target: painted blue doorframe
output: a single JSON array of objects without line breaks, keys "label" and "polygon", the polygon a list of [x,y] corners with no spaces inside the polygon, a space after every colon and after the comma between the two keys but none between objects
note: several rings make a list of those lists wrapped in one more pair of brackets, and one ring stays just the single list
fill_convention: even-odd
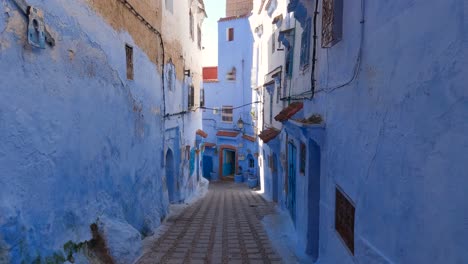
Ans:
[{"label": "painted blue doorframe", "polygon": [[297,157],[296,149],[295,145],[292,143],[288,143],[288,188],[287,203],[287,207],[289,211],[294,224],[296,223],[296,173],[297,163],[296,165],[297,160],[296,155]]},{"label": "painted blue doorframe", "polygon": [[209,180],[211,180],[211,173],[213,170],[213,156],[203,155],[203,166],[202,164],[203,170],[203,177]]},{"label": "painted blue doorframe", "polygon": [[319,228],[320,210],[319,206],[320,200],[320,165],[321,157],[320,148],[318,144],[313,140],[309,140],[309,146],[308,169],[309,169],[308,176],[308,193],[307,228],[307,238],[306,253],[312,256],[315,261],[318,257],[319,251]]},{"label": "painted blue doorframe", "polygon": [[166,155],[166,166],[165,168],[166,172],[166,176],[167,186],[169,198],[169,202],[176,202],[177,198],[177,181],[175,173],[174,174],[175,169],[174,158],[173,153],[171,149],[168,149]]}]

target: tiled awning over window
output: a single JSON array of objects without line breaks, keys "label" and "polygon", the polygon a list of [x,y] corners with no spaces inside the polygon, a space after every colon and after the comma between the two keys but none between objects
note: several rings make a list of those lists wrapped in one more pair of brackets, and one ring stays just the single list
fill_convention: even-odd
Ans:
[{"label": "tiled awning over window", "polygon": [[276,121],[282,122],[286,121],[298,112],[303,108],[303,103],[301,102],[296,102],[292,103],[287,107],[282,110],[275,118]]},{"label": "tiled awning over window", "polygon": [[208,134],[202,130],[200,129],[199,128],[196,132],[196,135],[198,135],[204,138],[207,138]]},{"label": "tiled awning over window", "polygon": [[205,142],[204,145],[206,148],[212,148],[216,146],[216,144],[214,143],[209,142]]},{"label": "tiled awning over window", "polygon": [[254,141],[256,140],[254,136],[244,135],[243,134],[242,138],[248,140],[252,142],[256,142]]},{"label": "tiled awning over window", "polygon": [[237,137],[239,133],[240,132],[232,131],[223,131],[221,130],[217,132],[216,136],[223,137]]},{"label": "tiled awning over window", "polygon": [[270,141],[276,137],[281,131],[277,129],[273,128],[269,128],[267,129],[262,131],[259,135],[259,137],[264,141],[262,142],[266,143]]}]

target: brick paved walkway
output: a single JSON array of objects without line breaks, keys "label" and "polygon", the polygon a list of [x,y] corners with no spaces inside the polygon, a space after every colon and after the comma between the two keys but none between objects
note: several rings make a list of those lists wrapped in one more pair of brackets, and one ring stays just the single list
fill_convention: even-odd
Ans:
[{"label": "brick paved walkway", "polygon": [[267,202],[259,195],[249,190],[246,186],[233,183],[221,182],[219,183],[210,183],[209,191],[206,196],[183,211],[180,215],[168,220],[159,237],[151,246],[151,250],[147,251],[137,263],[212,263],[216,264],[227,263],[282,263],[281,259],[272,247],[260,221],[263,216],[273,212],[273,205]]}]

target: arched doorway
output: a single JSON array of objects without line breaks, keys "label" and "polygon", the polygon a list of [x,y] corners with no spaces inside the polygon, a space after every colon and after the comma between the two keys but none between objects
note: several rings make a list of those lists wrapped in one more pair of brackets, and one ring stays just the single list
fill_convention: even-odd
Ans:
[{"label": "arched doorway", "polygon": [[308,228],[307,233],[307,238],[306,253],[310,255],[315,259],[319,258],[318,257],[319,247],[319,214],[320,210],[319,206],[320,200],[320,164],[321,158],[320,147],[314,140],[309,140],[309,148],[308,167],[309,171],[308,188],[308,215],[307,224]]},{"label": "arched doorway", "polygon": [[175,168],[173,151],[169,148],[166,153],[165,173],[166,173],[167,186],[169,198],[169,202],[171,203],[176,202],[177,190],[177,182],[175,172]]}]

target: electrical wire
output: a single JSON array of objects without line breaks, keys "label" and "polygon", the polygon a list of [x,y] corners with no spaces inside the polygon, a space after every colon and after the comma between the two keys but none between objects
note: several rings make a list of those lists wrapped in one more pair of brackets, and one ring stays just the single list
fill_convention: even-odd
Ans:
[{"label": "electrical wire", "polygon": [[161,73],[162,80],[163,100],[163,116],[166,116],[166,111],[165,84],[165,51],[164,42],[162,36],[162,34],[155,28],[135,9],[133,5],[126,0],[116,0],[122,3],[134,16],[141,22],[152,32],[158,36],[160,42],[160,46],[162,50],[162,54]]}]

